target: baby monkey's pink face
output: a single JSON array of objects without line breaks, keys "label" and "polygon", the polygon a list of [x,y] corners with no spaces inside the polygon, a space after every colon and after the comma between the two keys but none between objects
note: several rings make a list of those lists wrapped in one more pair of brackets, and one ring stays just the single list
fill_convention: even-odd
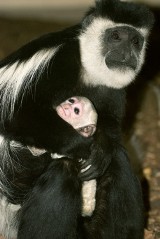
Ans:
[{"label": "baby monkey's pink face", "polygon": [[88,99],[84,97],[77,96],[66,100],[58,106],[57,105],[56,110],[59,116],[68,123],[82,135],[82,136],[87,137],[91,136],[95,133],[96,129],[97,119],[97,114],[95,109],[93,105]]}]

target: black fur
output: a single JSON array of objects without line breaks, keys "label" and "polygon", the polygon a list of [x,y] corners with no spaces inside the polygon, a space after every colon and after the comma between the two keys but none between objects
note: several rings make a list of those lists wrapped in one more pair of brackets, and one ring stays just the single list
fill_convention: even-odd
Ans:
[{"label": "black fur", "polygon": [[143,238],[143,228],[144,224],[143,219],[143,208],[141,191],[139,183],[137,179],[133,174],[123,148],[119,148],[119,151],[114,152],[111,164],[103,176],[97,179],[97,185],[96,208],[92,217],[82,217],[81,214],[81,182],[78,177],[79,167],[75,162],[66,158],[59,159],[55,159],[39,178],[30,192],[20,212],[19,218],[20,224],[18,238],[45,238],[68,239],[79,238],[83,239],[112,238],[128,238],[139,239]]},{"label": "black fur", "polygon": [[[46,149],[48,153],[39,158],[34,157],[24,151],[25,156],[21,156],[23,151],[14,157],[14,153],[10,151],[10,159],[14,162],[20,157],[20,164],[25,167],[24,174],[17,172],[16,168],[1,167],[5,171],[8,179],[12,182],[7,188],[10,193],[3,189],[3,193],[7,196],[9,201],[16,204],[21,203],[22,208],[19,214],[19,219],[18,239],[32,238],[37,239],[43,238],[68,239],[84,238],[101,239],[143,239],[143,206],[140,186],[130,167],[126,153],[121,144],[121,124],[123,119],[125,107],[125,89],[113,89],[103,85],[99,82],[95,85],[87,85],[82,79],[82,72],[83,64],[81,60],[79,37],[92,22],[94,18],[101,17],[110,19],[117,23],[129,24],[135,27],[143,27],[149,30],[153,23],[153,16],[145,7],[116,0],[96,1],[96,7],[90,10],[80,24],[60,32],[48,34],[28,44],[2,61],[0,67],[6,67],[5,72],[9,71],[15,62],[21,67],[26,64],[34,54],[41,50],[50,50],[59,46],[57,53],[52,56],[42,71],[40,69],[33,75],[26,74],[22,85],[23,90],[17,95],[13,111],[11,101],[7,102],[6,113],[1,114],[0,132],[8,143],[7,150],[9,150],[11,141],[17,141],[25,146],[33,146]],[[54,109],[58,104],[71,97],[80,95],[86,97],[93,103],[98,114],[97,130],[94,136],[90,138],[84,138],[58,116]],[[82,181],[93,179],[97,178],[96,208],[92,217],[86,218],[81,217],[81,193]],[[93,165],[85,172],[80,174],[80,158],[86,159],[88,164]],[[49,153],[58,153],[66,156],[65,158],[52,160]],[[5,85],[0,90],[0,97],[4,95]],[[0,110],[4,112],[5,107],[1,103]],[[8,115],[12,109],[13,113],[10,118]],[[31,77],[31,84],[27,84]],[[5,184],[5,180],[1,181]]]},{"label": "black fur", "polygon": [[148,8],[143,5],[138,4],[137,6],[136,4],[129,2],[125,2],[125,3],[118,0],[107,0],[109,1],[103,0],[101,1],[97,0],[96,3],[96,10],[95,12],[97,17],[107,17],[117,23],[124,23],[135,26],[136,27],[152,27],[153,21],[152,14],[148,9]]}]

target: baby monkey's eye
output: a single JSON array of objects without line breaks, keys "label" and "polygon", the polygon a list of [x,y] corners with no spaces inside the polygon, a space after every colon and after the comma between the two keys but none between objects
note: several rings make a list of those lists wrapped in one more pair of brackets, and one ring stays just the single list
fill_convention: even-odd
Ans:
[{"label": "baby monkey's eye", "polygon": [[69,102],[73,104],[75,102],[74,99],[72,99],[72,98],[68,100]]},{"label": "baby monkey's eye", "polygon": [[77,114],[77,116],[80,112],[81,111],[77,108],[74,109],[75,114]]}]

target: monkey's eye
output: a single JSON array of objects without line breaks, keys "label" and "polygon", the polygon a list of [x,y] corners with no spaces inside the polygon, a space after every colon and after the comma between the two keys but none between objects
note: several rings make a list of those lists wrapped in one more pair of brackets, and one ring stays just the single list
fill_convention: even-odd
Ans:
[{"label": "monkey's eye", "polygon": [[118,31],[114,31],[113,33],[112,31],[111,38],[116,41],[117,41],[121,40],[120,35]]},{"label": "monkey's eye", "polygon": [[78,115],[80,111],[78,108],[74,108],[75,115],[76,113]]},{"label": "monkey's eye", "polygon": [[68,101],[73,104],[75,102],[74,99],[70,98]]},{"label": "monkey's eye", "polygon": [[139,46],[139,39],[136,37],[135,36],[132,40],[132,43],[137,46],[138,44]]}]

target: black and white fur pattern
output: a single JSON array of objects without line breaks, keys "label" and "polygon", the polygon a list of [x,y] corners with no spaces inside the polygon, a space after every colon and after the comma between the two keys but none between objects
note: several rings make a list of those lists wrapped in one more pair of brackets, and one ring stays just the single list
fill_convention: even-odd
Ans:
[{"label": "black and white fur pattern", "polygon": [[[1,140],[0,144],[1,152],[0,168],[1,210],[3,219],[0,223],[1,232],[9,239],[15,238],[18,229],[18,239],[33,238],[66,238],[71,239],[82,238],[143,239],[143,211],[141,191],[137,180],[130,167],[126,153],[121,143],[121,122],[123,118],[125,105],[125,92],[124,88],[134,80],[143,65],[148,36],[153,23],[153,17],[149,10],[143,6],[116,0],[97,0],[95,7],[90,9],[82,21],[77,25],[56,33],[51,33],[31,42],[0,62],[0,128]],[[77,133],[54,113],[53,109],[62,102],[73,95],[86,96],[94,105],[98,114],[97,131],[93,137],[85,139]],[[107,66],[105,62],[106,56],[110,51],[105,41],[105,37],[109,29],[118,29],[129,36],[136,32],[137,36],[141,37],[142,47],[135,47],[131,55],[136,59],[136,66],[133,70],[125,61],[123,65],[111,68]],[[89,218],[81,217],[82,205],[81,190],[83,181],[91,180],[97,178],[96,206],[93,215]],[[41,157],[35,157],[28,152],[27,146],[45,149],[48,153]],[[50,157],[51,153],[57,153],[68,157],[57,160]],[[85,165],[78,164],[80,158],[86,159]],[[87,164],[92,166],[87,170],[80,174],[83,167],[87,168]],[[15,220],[15,211],[19,211]],[[18,142],[16,146],[13,142]]]},{"label": "black and white fur pattern", "polygon": [[[85,181],[82,184],[82,213],[81,213],[83,217],[90,216],[92,216],[93,212],[95,208],[96,202],[95,198],[96,194],[96,187],[97,183],[95,179],[91,179],[93,180]],[[27,147],[34,156],[39,156],[47,152],[43,149],[38,149],[34,147]],[[51,158],[54,159],[60,159],[66,157],[63,155],[59,155],[56,153],[52,154],[51,153]],[[81,170],[81,172],[85,172],[89,167],[90,169],[91,165],[88,165],[87,167]],[[82,159],[80,159],[79,162],[84,162],[84,160]]]},{"label": "black and white fur pattern", "polygon": [[7,198],[2,195],[0,195],[0,213],[1,217],[0,226],[0,231],[2,235],[6,238],[17,238],[17,229],[18,231],[17,223],[17,219],[16,219],[18,211],[19,211],[20,207],[20,205],[15,205],[8,202]]},{"label": "black and white fur pattern", "polygon": [[[130,84],[139,72],[144,62],[145,50],[146,46],[146,42],[144,42],[143,47],[139,56],[137,59],[138,62],[136,70],[134,72],[132,69],[125,71],[127,72],[116,70],[111,70],[105,66],[105,62],[102,56],[101,51],[101,46],[102,42],[100,41],[101,37],[105,34],[106,29],[114,28],[120,26],[128,26],[133,27],[133,26],[122,24],[118,24],[109,19],[107,20],[101,17],[97,18],[99,19],[94,19],[93,21],[80,37],[80,46],[83,65],[84,69],[82,70],[82,74],[86,84],[92,84],[97,85],[97,80],[101,77],[101,85],[106,85],[109,87],[117,89],[122,88]],[[148,34],[148,30],[144,28],[134,28],[146,39]],[[107,74],[107,79],[105,78]],[[112,79],[116,79],[115,81]]]}]

